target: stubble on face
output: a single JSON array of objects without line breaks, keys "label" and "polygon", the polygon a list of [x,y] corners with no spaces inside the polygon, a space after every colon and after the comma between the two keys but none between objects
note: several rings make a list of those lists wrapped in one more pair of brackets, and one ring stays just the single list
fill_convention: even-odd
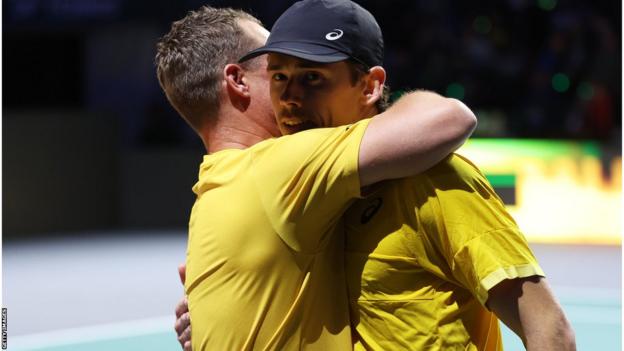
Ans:
[{"label": "stubble on face", "polygon": [[271,53],[268,59],[268,69],[271,88],[271,98],[280,130],[285,134],[290,134],[309,129],[321,127],[333,127],[353,123],[361,118],[359,102],[363,86],[352,84],[349,67],[345,61],[325,64],[312,62],[286,55]]}]

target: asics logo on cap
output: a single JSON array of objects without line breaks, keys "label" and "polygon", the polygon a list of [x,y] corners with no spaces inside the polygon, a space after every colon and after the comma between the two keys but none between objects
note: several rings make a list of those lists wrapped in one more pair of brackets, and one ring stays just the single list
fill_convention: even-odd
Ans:
[{"label": "asics logo on cap", "polygon": [[334,29],[334,31],[327,33],[325,37],[328,40],[333,41],[338,39],[342,37],[343,35],[343,31],[339,29]]}]

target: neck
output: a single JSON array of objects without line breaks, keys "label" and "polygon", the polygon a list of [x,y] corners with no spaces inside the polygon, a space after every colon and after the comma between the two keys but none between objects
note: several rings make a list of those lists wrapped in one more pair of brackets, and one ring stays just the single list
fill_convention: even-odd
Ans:
[{"label": "neck", "polygon": [[359,115],[362,116],[362,119],[369,118],[373,117],[379,114],[380,114],[380,112],[375,105],[373,105],[368,108],[364,110],[362,114]]},{"label": "neck", "polygon": [[[221,111],[212,125],[206,126],[203,130],[199,132],[205,147],[208,154],[214,153],[226,149],[245,149],[267,139],[278,136],[267,123],[261,123],[255,118],[250,117],[247,113],[242,113],[236,109],[228,111]],[[276,124],[273,120],[271,124]]]}]

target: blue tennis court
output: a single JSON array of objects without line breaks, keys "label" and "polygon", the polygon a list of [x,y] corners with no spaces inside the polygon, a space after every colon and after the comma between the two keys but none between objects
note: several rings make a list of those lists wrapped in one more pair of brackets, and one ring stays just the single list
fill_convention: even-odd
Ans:
[{"label": "blue tennis court", "polygon": [[[144,232],[86,233],[79,239],[67,239],[33,243],[8,243],[4,245],[3,264],[4,271],[3,284],[4,305],[8,310],[8,349],[17,351],[34,350],[46,351],[163,350],[181,350],[173,331],[173,307],[183,292],[175,270],[179,262],[183,262],[186,238],[183,232],[172,231],[151,233]],[[617,246],[540,245],[534,244],[533,248],[576,331],[578,350],[621,350],[621,247]],[[523,350],[520,340],[504,327],[505,350]]]}]

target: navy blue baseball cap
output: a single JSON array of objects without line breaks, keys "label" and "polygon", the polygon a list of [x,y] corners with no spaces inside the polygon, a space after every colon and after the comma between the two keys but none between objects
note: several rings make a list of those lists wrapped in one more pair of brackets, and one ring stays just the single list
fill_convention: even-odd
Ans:
[{"label": "navy blue baseball cap", "polygon": [[239,63],[269,52],[284,54],[319,63],[332,63],[351,58],[369,67],[382,65],[383,61],[384,44],[381,30],[374,17],[366,10],[354,2],[347,0],[304,0],[295,3],[280,16],[273,27],[265,45],[246,54],[239,61]]}]

